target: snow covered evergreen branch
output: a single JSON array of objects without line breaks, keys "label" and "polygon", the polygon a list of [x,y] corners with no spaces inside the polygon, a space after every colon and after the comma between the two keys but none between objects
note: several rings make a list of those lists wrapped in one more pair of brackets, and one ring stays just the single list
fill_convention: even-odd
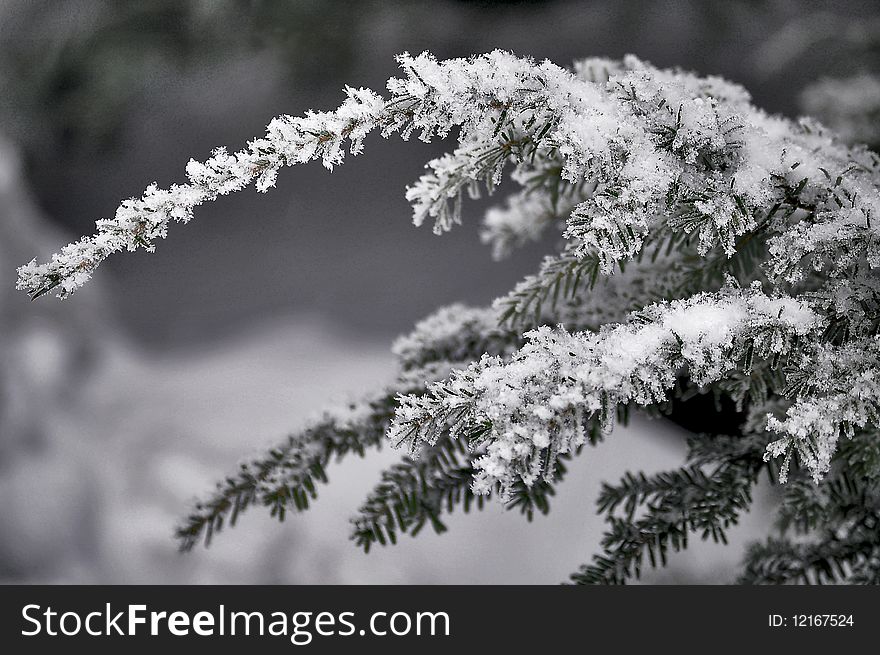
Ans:
[{"label": "snow covered evergreen branch", "polygon": [[820,252],[843,229],[867,252],[873,267],[878,259],[876,225],[870,223],[880,204],[872,176],[878,165],[876,155],[852,152],[809,124],[799,125],[759,112],[742,88],[719,79],[658,70],[631,57],[605,81],[592,81],[547,62],[537,63],[499,51],[477,57],[439,62],[427,54],[398,58],[407,77],[388,80],[389,100],[367,89],[347,89],[348,97],[336,111],[275,118],[264,136],[233,155],[220,147],[204,164],[191,160],[187,167],[188,183],[162,190],[150,184],[142,198],[123,201],[114,218],[98,221],[98,232],[64,248],[46,264],[29,263],[19,269],[18,287],[36,296],[55,290],[64,298],[81,286],[105,257],[120,250],[153,249],[155,240],[166,235],[170,220],[188,221],[196,206],[254,183],[260,192],[274,186],[280,167],[320,159],[329,170],[343,161],[346,141],[354,154],[361,152],[365,135],[377,128],[386,136],[398,132],[406,139],[417,129],[425,141],[460,128],[458,148],[428,164],[429,171],[407,191],[416,225],[430,218],[438,234],[460,221],[460,197],[465,188],[475,192],[481,181],[491,189],[500,182],[505,163],[514,161],[521,181],[532,173],[557,168],[561,179],[573,185],[591,184],[589,196],[575,205],[567,222],[566,235],[579,243],[580,252],[595,251],[605,271],[639,252],[647,232],[662,225],[699,234],[701,253],[718,244],[732,255],[737,237],[755,228],[763,214],[774,214],[778,205],[792,204],[812,213],[799,234],[778,240],[778,271],[797,276],[803,248],[793,250],[798,259],[784,256],[789,246],[808,241],[810,251]]},{"label": "snow covered evergreen branch", "polygon": [[692,382],[700,387],[718,381],[747,358],[779,358],[793,353],[797,340],[818,332],[824,323],[807,305],[791,298],[769,298],[757,286],[747,289],[730,289],[714,294],[702,293],[685,300],[652,305],[634,314],[628,324],[604,326],[599,332],[572,334],[562,329],[539,328],[527,334],[529,341],[510,361],[486,355],[463,371],[456,371],[445,381],[430,385],[428,396],[402,396],[388,438],[396,445],[407,445],[413,454],[447,430],[454,438],[465,438],[473,448],[485,442],[487,454],[476,460],[475,492],[480,493],[498,492],[504,498],[518,479],[529,485],[540,479],[552,479],[557,455],[571,452],[585,442],[584,423],[590,417],[599,414],[606,429],[610,429],[617,406],[632,403],[648,405],[664,402],[681,369],[686,369]]},{"label": "snow covered evergreen branch", "polygon": [[266,504],[277,516],[307,507],[331,460],[383,444],[406,445],[411,455],[386,473],[353,521],[353,539],[365,549],[431,525],[442,531],[442,514],[457,505],[479,505],[491,494],[531,514],[546,509],[565,460],[610,429],[616,416],[636,406],[670,412],[692,394],[709,391],[747,417],[725,434],[694,439],[686,466],[653,476],[631,474],[604,489],[599,504],[609,523],[602,554],[573,578],[578,582],[624,582],[686,544],[690,532],[719,540],[751,501],[751,489],[761,471],[789,485],[780,512],[786,526],[806,526],[813,542],[780,538],[752,548],[747,557],[743,581],[878,580],[876,484],[880,471],[880,388],[875,382],[880,371],[880,156],[862,146],[849,146],[814,120],[771,116],[754,106],[744,88],[715,77],[655,68],[635,58],[578,61],[572,70],[499,51],[463,59],[438,61],[429,54],[398,57],[403,76],[389,80],[387,98],[367,89],[348,88],[339,109],[274,118],[264,135],[233,155],[220,148],[206,162],[189,161],[186,182],[164,190],[150,184],[142,198],[123,201],[113,218],[98,221],[96,233],[64,248],[47,263],[30,262],[19,269],[18,287],[33,295],[70,296],[112,252],[152,248],[173,221],[188,221],[195,207],[253,184],[261,192],[273,187],[281,167],[319,160],[329,169],[342,163],[347,149],[358,155],[369,132],[430,140],[455,135],[457,143],[406,190],[416,226],[429,221],[439,235],[462,221],[462,198],[496,190],[507,174],[518,188],[484,217],[481,236],[498,258],[558,227],[566,241],[532,274],[486,309],[451,306],[429,317],[394,345],[400,373],[391,386],[341,412],[329,414],[231,476],[195,510],[177,534],[184,549],[212,534],[253,503]]}]

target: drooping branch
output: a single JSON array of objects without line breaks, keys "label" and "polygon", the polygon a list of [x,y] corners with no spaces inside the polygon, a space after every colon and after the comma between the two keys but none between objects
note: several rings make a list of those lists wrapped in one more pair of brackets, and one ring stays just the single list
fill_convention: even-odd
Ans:
[{"label": "drooping branch", "polygon": [[565,234],[577,244],[579,254],[597,256],[605,273],[638,253],[648,233],[665,228],[697,234],[701,255],[717,245],[733,255],[738,237],[755,229],[770,209],[784,203],[804,209],[793,232],[784,225],[766,225],[765,230],[780,232],[771,241],[774,274],[793,280],[802,276],[804,260],[828,259],[845,242],[851,254],[846,263],[865,257],[873,269],[880,263],[877,217],[880,199],[874,176],[880,163],[874,153],[848,149],[814,126],[768,117],[750,104],[744,89],[721,80],[656,69],[630,56],[605,79],[575,74],[547,62],[538,63],[498,51],[483,56],[439,62],[427,54],[398,58],[406,77],[389,79],[387,100],[367,89],[347,88],[347,99],[334,111],[275,118],[264,135],[233,155],[220,147],[206,162],[189,161],[186,182],[163,190],[151,184],[141,198],[123,201],[113,218],[99,220],[96,234],[66,246],[47,263],[30,262],[19,269],[18,287],[36,297],[53,291],[65,298],[86,282],[103,259],[120,250],[153,249],[173,221],[189,221],[195,207],[253,184],[263,192],[275,184],[280,167],[321,160],[328,169],[343,162],[346,144],[357,155],[370,131],[444,138],[459,127],[459,145],[453,153],[429,163],[430,171],[407,191],[417,224],[431,217],[440,233],[458,221],[461,192],[482,183],[491,189],[499,183],[506,162],[514,163],[520,182],[552,169],[558,178],[577,188],[588,183],[590,192],[572,208]]}]

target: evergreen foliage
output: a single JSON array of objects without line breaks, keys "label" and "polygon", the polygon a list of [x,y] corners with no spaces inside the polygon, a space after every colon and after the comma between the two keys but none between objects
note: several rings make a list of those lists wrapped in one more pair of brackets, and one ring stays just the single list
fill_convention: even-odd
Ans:
[{"label": "evergreen foliage", "polygon": [[663,415],[693,427],[692,406],[701,397],[733,409],[736,419],[698,426],[682,468],[650,475],[631,472],[599,493],[598,510],[608,522],[601,553],[571,578],[576,583],[626,583],[686,546],[692,534],[720,542],[751,506],[753,489],[763,474],[781,488],[778,531],[746,552],[741,583],[877,582],[880,575],[880,449],[878,444],[880,292],[876,272],[880,262],[880,157],[863,146],[851,146],[814,121],[770,116],[753,105],[745,89],[718,78],[655,68],[634,58],[580,61],[573,70],[497,52],[440,62],[427,54],[399,57],[403,77],[389,80],[387,99],[367,89],[349,89],[337,111],[274,118],[264,136],[233,155],[220,148],[204,163],[189,161],[186,183],[163,190],[152,184],[141,198],[124,201],[114,218],[99,221],[97,233],[68,246],[44,265],[32,261],[19,269],[19,287],[35,297],[51,292],[65,298],[86,282],[102,260],[118,250],[152,249],[174,221],[189,221],[196,206],[250,185],[267,192],[282,167],[319,159],[329,169],[343,162],[346,146],[357,155],[370,131],[429,139],[458,135],[452,152],[429,162],[425,174],[406,191],[416,226],[429,221],[438,235],[461,223],[463,194],[493,193],[506,176],[522,188],[486,214],[481,237],[500,258],[558,225],[566,239],[535,273],[487,308],[445,307],[395,343],[399,374],[394,384],[374,397],[323,418],[263,457],[245,464],[192,512],[177,533],[184,550],[216,533],[251,505],[262,504],[279,517],[307,509],[333,460],[389,443],[410,453],[384,475],[353,520],[353,540],[365,550],[429,526],[442,533],[446,512],[480,506],[491,496],[528,516],[548,511],[555,486],[586,445],[595,445],[633,410]]}]

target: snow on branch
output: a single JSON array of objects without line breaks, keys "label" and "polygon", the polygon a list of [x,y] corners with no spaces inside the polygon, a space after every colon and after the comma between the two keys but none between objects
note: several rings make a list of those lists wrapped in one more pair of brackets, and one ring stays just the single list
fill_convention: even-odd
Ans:
[{"label": "snow on branch", "polygon": [[[155,184],[120,205],[113,218],[98,221],[96,233],[66,246],[47,263],[21,266],[17,286],[34,297],[53,292],[64,299],[85,283],[102,261],[115,252],[154,248],[173,222],[188,222],[197,206],[252,185],[262,193],[275,185],[280,168],[319,160],[330,170],[361,149],[372,131],[429,140],[454,136],[456,143],[405,190],[416,226],[429,222],[438,235],[462,222],[462,198],[494,191],[506,176],[519,188],[484,217],[481,237],[500,258],[557,224],[567,241],[511,291],[483,310],[454,305],[432,315],[394,345],[400,375],[390,387],[345,411],[330,413],[223,481],[177,532],[184,549],[220,528],[253,502],[265,505],[278,515],[307,508],[330,460],[381,445],[386,437],[425,459],[408,460],[386,473],[355,521],[355,538],[364,548],[433,523],[453,504],[481,503],[487,493],[519,504],[526,513],[545,510],[559,464],[587,442],[595,443],[630,406],[653,406],[708,386],[748,415],[750,446],[765,450],[743,470],[726,451],[715,453],[729,475],[705,475],[697,461],[673,474],[624,480],[619,495],[654,502],[640,525],[615,521],[604,544],[627,560],[606,556],[582,573],[584,581],[626,578],[652,546],[630,536],[654,533],[671,544],[697,528],[718,536],[749,502],[749,490],[761,467],[785,481],[794,454],[816,483],[827,474],[844,491],[853,485],[832,461],[846,460],[880,476],[876,434],[880,417],[880,224],[880,156],[862,146],[851,147],[815,121],[771,116],[754,106],[744,88],[719,78],[656,68],[635,58],[578,61],[571,70],[498,51],[465,59],[437,60],[429,54],[399,56],[402,75],[387,82],[387,95],[346,87],[346,98],[336,110],[274,118],[264,135],[234,154],[218,147],[205,162],[189,161],[185,182],[162,190]],[[662,508],[683,506],[700,520],[672,524]],[[757,550],[751,562],[759,580],[769,561]],[[877,572],[860,560],[862,580]],[[834,505],[851,506],[843,494]]]},{"label": "snow on branch", "polygon": [[300,119],[282,115],[271,122],[264,137],[251,141],[245,149],[230,155],[225,148],[217,148],[206,162],[191,160],[186,167],[188,183],[161,190],[156,184],[149,185],[141,198],[132,198],[122,202],[112,219],[98,220],[96,234],[66,246],[46,264],[38,265],[35,260],[20,268],[17,288],[28,291],[34,298],[54,290],[63,299],[84,284],[102,261],[115,252],[142,248],[153,252],[156,238],[165,238],[170,221],[189,222],[195,207],[241,189],[253,183],[259,191],[265,191],[274,185],[280,167],[320,159],[328,169],[342,162],[346,139],[353,154],[361,152],[363,137],[378,124],[379,118],[394,115],[379,96],[368,90],[347,88],[347,98],[336,111],[325,113],[310,112]]},{"label": "snow on branch", "polygon": [[677,372],[685,367],[693,383],[702,386],[722,379],[746,358],[789,355],[798,339],[816,333],[824,321],[804,303],[791,298],[770,298],[756,285],[748,289],[727,289],[717,293],[702,293],[685,300],[654,304],[633,315],[627,324],[606,326],[596,333],[569,333],[563,328],[542,327],[527,334],[528,343],[509,361],[487,355],[464,371],[455,371],[447,380],[430,385],[427,396],[402,396],[388,435],[394,445],[408,445],[413,455],[448,429],[453,437],[466,439],[472,448],[486,443],[486,454],[475,460],[474,490],[479,493],[497,492],[503,497],[519,479],[529,486],[541,479],[552,479],[556,456],[571,452],[585,442],[583,427],[587,419],[598,414],[610,430],[617,406],[630,403],[648,405],[663,402],[676,381]]},{"label": "snow on branch", "polygon": [[812,365],[789,375],[789,394],[797,390],[801,395],[787,410],[783,420],[768,414],[768,428],[784,436],[769,444],[764,458],[785,456],[779,479],[786,482],[792,452],[797,453],[800,462],[810,470],[816,483],[829,471],[840,436],[852,438],[858,429],[868,429],[880,423],[880,356],[880,337],[875,336],[841,346],[822,346],[812,359]]},{"label": "snow on branch", "polygon": [[[65,298],[86,282],[103,259],[121,250],[153,249],[172,221],[188,222],[197,206],[254,184],[260,192],[274,186],[280,167],[320,160],[329,170],[344,161],[346,144],[353,155],[362,151],[364,137],[377,128],[385,137],[397,132],[405,139],[417,131],[422,139],[445,138],[458,127],[458,146],[450,153],[428,163],[428,171],[407,192],[416,225],[431,219],[438,234],[459,223],[462,192],[476,193],[481,184],[491,190],[500,183],[505,166],[512,163],[516,182],[552,177],[557,183],[531,188],[537,195],[528,202],[556,209],[559,182],[581,189],[583,197],[574,196],[565,234],[578,244],[579,254],[595,253],[605,273],[639,252],[648,233],[664,227],[698,235],[701,255],[716,246],[733,255],[738,237],[759,228],[775,235],[772,272],[795,281],[805,260],[818,267],[845,241],[856,256],[865,255],[873,268],[880,262],[876,218],[880,205],[876,181],[877,155],[844,146],[817,126],[769,116],[753,106],[743,88],[717,78],[655,68],[630,56],[617,66],[591,60],[570,70],[497,51],[467,59],[438,61],[429,54],[398,57],[405,76],[388,80],[388,100],[367,89],[346,88],[347,97],[337,110],[273,118],[265,135],[233,155],[219,147],[206,162],[189,161],[186,182],[164,190],[150,184],[141,198],[124,200],[113,218],[98,220],[96,233],[67,246],[42,265],[33,260],[19,269],[18,287],[36,297],[52,291]],[[487,238],[501,255],[511,243],[535,238],[541,227],[526,224],[521,201],[513,201],[505,216],[489,215]],[[798,229],[789,232],[787,220],[797,211]],[[548,212],[541,211],[531,221],[547,221]]]}]

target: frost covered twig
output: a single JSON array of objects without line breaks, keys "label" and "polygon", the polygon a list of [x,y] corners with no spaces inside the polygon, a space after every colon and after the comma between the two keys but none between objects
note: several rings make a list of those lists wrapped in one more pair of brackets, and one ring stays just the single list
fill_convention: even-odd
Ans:
[{"label": "frost covered twig", "polygon": [[34,260],[19,269],[18,287],[37,297],[54,290],[59,297],[67,297],[86,282],[100,263],[114,252],[143,248],[152,252],[157,238],[165,238],[170,221],[188,222],[192,217],[194,208],[219,197],[240,190],[253,183],[259,191],[265,191],[274,185],[279,169],[283,166],[320,159],[329,170],[343,161],[344,143],[348,139],[352,154],[361,152],[363,137],[379,124],[386,124],[397,115],[395,108],[389,109],[380,97],[368,90],[347,88],[347,99],[336,111],[324,113],[310,113],[300,119],[282,115],[271,122],[264,137],[251,141],[245,149],[230,155],[225,148],[217,148],[206,162],[189,161],[186,168],[188,182],[165,190],[154,184],[149,185],[141,198],[125,200],[116,211],[114,218],[98,221],[96,234],[68,245],[48,263],[39,266]]},{"label": "frost covered twig", "polygon": [[[398,132],[405,138],[418,129],[425,141],[460,128],[459,146],[450,154],[428,163],[430,171],[407,191],[417,225],[430,217],[439,233],[458,223],[461,192],[483,182],[491,189],[499,183],[505,163],[515,162],[520,180],[553,166],[567,184],[591,184],[589,196],[573,206],[565,234],[579,244],[580,253],[596,252],[605,271],[640,251],[646,233],[663,225],[698,234],[701,254],[717,244],[732,255],[737,237],[755,228],[762,216],[783,205],[811,212],[802,237],[819,253],[838,228],[853,232],[858,247],[866,249],[873,266],[878,259],[877,236],[878,191],[872,176],[878,164],[876,158],[852,152],[814,127],[767,116],[751,105],[744,89],[718,79],[655,69],[631,57],[605,81],[587,80],[548,62],[537,63],[498,51],[478,57],[440,62],[426,54],[398,59],[407,77],[388,80],[389,100],[366,89],[347,89],[348,97],[336,111],[274,118],[265,135],[234,155],[219,148],[207,162],[187,165],[188,183],[164,191],[151,184],[142,198],[124,201],[113,219],[98,221],[98,232],[64,248],[47,264],[28,263],[19,270],[18,287],[36,296],[55,290],[62,298],[76,290],[108,255],[121,250],[152,249],[156,238],[165,236],[170,220],[188,221],[195,206],[254,183],[263,192],[274,184],[280,167],[321,159],[329,169],[343,161],[346,140],[355,154],[361,151],[364,136],[378,127],[385,136]],[[777,269],[796,276],[804,252],[795,248],[796,259],[783,256],[791,239],[782,239]]]}]

